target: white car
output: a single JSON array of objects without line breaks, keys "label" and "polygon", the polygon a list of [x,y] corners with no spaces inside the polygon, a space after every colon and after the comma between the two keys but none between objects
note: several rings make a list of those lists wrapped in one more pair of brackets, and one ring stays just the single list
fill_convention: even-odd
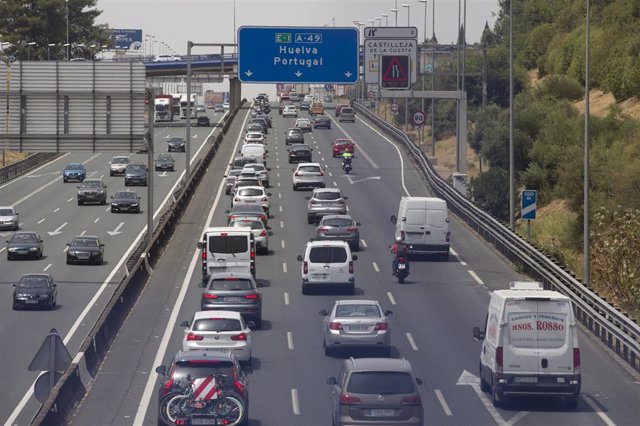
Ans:
[{"label": "white car", "polygon": [[13,206],[0,206],[0,228],[15,230],[19,230],[19,215]]},{"label": "white car", "polygon": [[191,322],[187,321],[180,322],[180,326],[184,327],[183,350],[226,349],[233,351],[239,361],[248,362],[251,358],[252,339],[250,327],[254,326],[253,321],[245,322],[240,313],[231,311],[217,310],[213,311],[199,311],[195,313]]},{"label": "white car", "polygon": [[232,206],[239,204],[259,204],[267,214],[269,214],[271,193],[267,193],[263,186],[241,186],[243,187],[238,187],[233,197]]},{"label": "white car", "polygon": [[354,294],[355,288],[354,267],[353,263],[357,259],[357,255],[353,255],[347,242],[334,240],[332,241],[313,241],[307,242],[304,255],[298,255],[297,260],[301,262],[302,294],[308,294],[311,288],[322,289],[332,288],[335,290],[342,290],[349,294]]},{"label": "white car", "polygon": [[297,109],[294,105],[288,105],[284,107],[282,114],[283,117],[296,117],[298,116]]},{"label": "white car", "polygon": [[269,248],[268,238],[270,234],[270,227],[265,225],[263,221],[257,217],[253,216],[240,216],[235,218],[227,225],[230,227],[249,227],[254,237],[256,245],[256,252],[260,254],[268,254]]},{"label": "white car", "polygon": [[304,101],[309,102],[313,102],[314,100],[314,96],[309,94],[304,96]]},{"label": "white car", "polygon": [[114,156],[110,162],[110,176],[119,175],[125,175],[125,170],[127,166],[130,162],[130,157],[126,156]]},{"label": "white car", "polygon": [[167,54],[159,54],[154,57],[153,62],[167,62],[180,61],[183,59],[180,57]]},{"label": "white car", "polygon": [[245,134],[244,141],[245,144],[252,143],[265,144],[265,139],[263,134],[262,133],[254,132],[249,132]]},{"label": "white car", "polygon": [[296,169],[293,170],[293,190],[295,191],[302,187],[318,187],[323,188],[326,186],[324,170],[319,163],[299,163]]}]

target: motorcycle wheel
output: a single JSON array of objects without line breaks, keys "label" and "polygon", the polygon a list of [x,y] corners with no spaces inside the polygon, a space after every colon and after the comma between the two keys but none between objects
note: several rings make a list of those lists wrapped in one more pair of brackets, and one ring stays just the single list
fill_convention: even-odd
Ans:
[{"label": "motorcycle wheel", "polygon": [[403,284],[404,284],[405,276],[403,274],[399,274],[401,275],[398,275],[398,283]]}]

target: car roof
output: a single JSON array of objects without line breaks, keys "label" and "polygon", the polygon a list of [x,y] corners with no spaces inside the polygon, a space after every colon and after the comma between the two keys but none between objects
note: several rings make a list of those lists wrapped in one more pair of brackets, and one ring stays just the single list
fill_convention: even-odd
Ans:
[{"label": "car roof", "polygon": [[69,162],[71,163],[67,163],[66,166],[83,167],[85,166],[81,163],[75,162]]},{"label": "car roof", "polygon": [[195,312],[193,320],[206,319],[218,318],[235,319],[240,319],[241,315],[239,312],[219,310],[212,311],[211,310],[207,311],[199,311]]},{"label": "car roof", "polygon": [[320,246],[327,246],[344,247],[348,247],[348,243],[346,241],[336,240],[313,240],[315,241],[311,241],[307,242],[307,248],[315,247]]},{"label": "car roof", "polygon": [[336,219],[348,219],[353,221],[353,219],[350,215],[346,214],[336,214],[334,215],[326,215],[322,216],[321,221],[325,220]]},{"label": "car roof", "polygon": [[10,209],[15,210],[15,207],[11,206],[0,206],[0,209]]},{"label": "car roof", "polygon": [[304,166],[314,166],[321,167],[319,163],[313,162],[309,162],[307,163],[300,163],[298,164],[298,168]]},{"label": "car roof", "polygon": [[379,302],[376,300],[353,299],[352,299],[343,299],[339,300],[336,300],[334,304],[335,305],[369,305],[374,304],[379,305]]},{"label": "car roof", "polygon": [[344,361],[345,363],[351,371],[384,371],[382,372],[392,371],[411,372],[412,370],[409,361],[403,358],[399,359],[393,358],[354,358],[352,357]]},{"label": "car roof", "polygon": [[25,273],[19,278],[21,279],[24,277],[43,277],[47,278],[52,279],[52,278],[51,274],[45,273]]},{"label": "car roof", "polygon": [[37,235],[37,232],[33,231],[17,231],[13,234],[16,235],[34,234]]},{"label": "car roof", "polygon": [[262,192],[266,191],[264,187],[260,186],[256,186],[250,185],[252,186],[245,186],[241,187],[242,190],[249,189],[258,189],[264,191]]}]

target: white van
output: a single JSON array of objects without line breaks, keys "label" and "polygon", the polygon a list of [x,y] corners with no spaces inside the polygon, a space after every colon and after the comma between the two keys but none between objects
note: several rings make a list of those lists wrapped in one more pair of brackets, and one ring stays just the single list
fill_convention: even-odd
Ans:
[{"label": "white van", "polygon": [[263,144],[255,143],[248,143],[244,144],[239,152],[240,155],[244,157],[255,158],[256,162],[264,164],[266,167],[266,160],[268,151]]},{"label": "white van", "polygon": [[485,323],[485,329],[481,331],[477,326],[473,330],[474,340],[482,341],[479,368],[482,391],[491,391],[492,401],[495,406],[503,405],[505,397],[521,395],[548,395],[564,397],[567,406],[572,409],[577,407],[581,387],[580,356],[577,327],[571,300],[557,291],[544,290],[540,282],[511,282],[508,290],[497,290],[492,293]]},{"label": "white van", "polygon": [[336,287],[340,289],[344,289],[348,294],[354,294],[355,286],[353,261],[357,260],[357,256],[352,254],[348,243],[344,241],[328,241],[311,241],[306,244],[305,253],[297,257],[297,260],[302,262],[301,270],[302,280],[302,293],[306,295],[311,287],[322,289],[329,287]]},{"label": "white van", "polygon": [[203,235],[202,240],[197,243],[197,247],[201,250],[202,270],[202,279],[204,284],[208,283],[209,275],[216,272],[251,272],[255,277],[255,260],[256,248],[255,239],[250,227],[211,227],[206,229]]},{"label": "white van", "polygon": [[443,261],[448,261],[450,248],[450,234],[448,213],[446,203],[443,199],[428,197],[409,197],[403,196],[400,201],[397,217],[392,215],[391,220],[396,225],[395,238],[400,237],[409,247],[411,254],[438,254]]}]

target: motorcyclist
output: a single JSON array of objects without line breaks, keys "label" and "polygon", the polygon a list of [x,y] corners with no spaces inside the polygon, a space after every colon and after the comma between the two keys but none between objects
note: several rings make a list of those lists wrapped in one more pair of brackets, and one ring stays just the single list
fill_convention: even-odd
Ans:
[{"label": "motorcyclist", "polygon": [[352,159],[354,155],[352,153],[345,151],[342,154],[342,165],[344,168],[345,164],[347,164],[351,165]]},{"label": "motorcyclist", "polygon": [[398,236],[395,240],[394,244],[389,247],[391,247],[391,251],[394,255],[392,266],[392,276],[396,275],[398,264],[398,259],[402,257],[405,261],[408,275],[409,271],[409,264],[408,260],[409,248],[403,241],[402,237]]}]

